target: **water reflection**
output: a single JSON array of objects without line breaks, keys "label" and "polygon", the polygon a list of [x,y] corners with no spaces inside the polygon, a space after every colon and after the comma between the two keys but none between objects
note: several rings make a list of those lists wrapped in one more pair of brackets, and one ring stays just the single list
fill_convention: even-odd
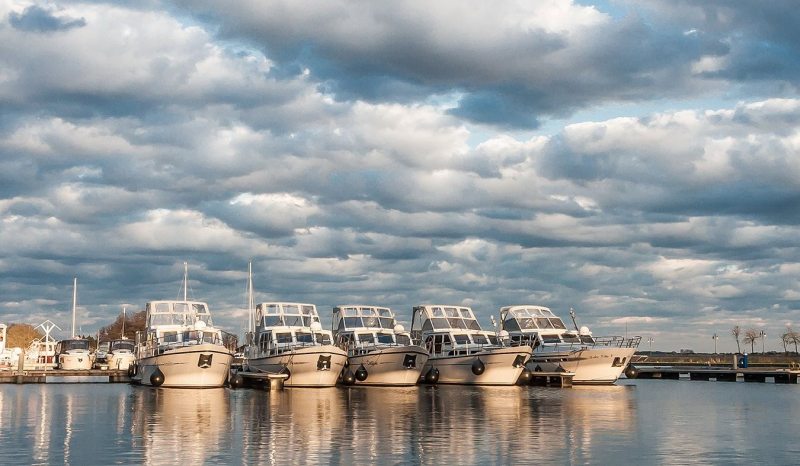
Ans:
[{"label": "water reflection", "polygon": [[131,432],[133,437],[140,442],[136,446],[143,450],[143,461],[149,464],[201,464],[221,456],[221,450],[228,441],[227,434],[231,422],[229,396],[228,390],[222,388],[214,389],[157,389],[145,387],[135,387],[133,394],[134,414]]}]

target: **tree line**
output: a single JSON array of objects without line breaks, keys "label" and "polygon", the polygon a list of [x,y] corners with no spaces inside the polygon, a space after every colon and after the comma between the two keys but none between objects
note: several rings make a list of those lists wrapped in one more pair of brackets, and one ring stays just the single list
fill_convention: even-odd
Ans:
[{"label": "tree line", "polygon": [[[751,353],[754,352],[755,343],[760,339],[764,339],[767,335],[763,332],[752,328],[744,330],[738,325],[731,328],[731,335],[735,338],[737,346],[737,352],[742,353],[740,342],[751,346]],[[798,354],[798,345],[800,342],[800,332],[795,332],[791,326],[787,326],[786,332],[780,335],[780,339],[783,345],[785,353],[789,353],[789,346],[794,345],[794,353]]]}]

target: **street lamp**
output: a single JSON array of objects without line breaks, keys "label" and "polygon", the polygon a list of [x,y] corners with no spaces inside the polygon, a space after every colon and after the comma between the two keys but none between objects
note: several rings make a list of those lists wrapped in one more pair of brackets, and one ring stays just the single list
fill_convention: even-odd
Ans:
[{"label": "street lamp", "polygon": [[654,338],[652,337],[648,337],[647,341],[648,341],[650,349],[650,352],[652,352],[652,344],[654,340]]},{"label": "street lamp", "polygon": [[715,332],[712,337],[712,338],[714,341],[714,354],[718,353],[717,352],[717,342],[719,339],[719,337]]},{"label": "street lamp", "polygon": [[761,339],[762,339],[762,355],[765,351],[764,348],[766,332],[764,330],[760,330],[759,334]]}]

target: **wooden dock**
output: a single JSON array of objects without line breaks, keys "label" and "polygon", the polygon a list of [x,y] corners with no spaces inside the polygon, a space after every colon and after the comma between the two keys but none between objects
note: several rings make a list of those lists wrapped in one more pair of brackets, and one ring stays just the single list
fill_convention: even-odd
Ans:
[{"label": "wooden dock", "polygon": [[85,370],[69,370],[50,369],[46,370],[0,371],[0,383],[28,384],[49,383],[129,383],[130,379],[127,370],[103,370],[99,369]]},{"label": "wooden dock", "polygon": [[683,376],[692,380],[711,381],[709,380],[735,382],[740,379],[746,382],[756,382],[763,383],[770,379],[775,383],[784,384],[797,384],[800,370],[789,368],[744,368],[701,366],[631,366],[625,372],[627,377],[633,379],[655,379],[678,380]]},{"label": "wooden dock", "polygon": [[238,375],[242,377],[244,385],[255,388],[263,388],[271,390],[278,390],[283,389],[285,380],[288,379],[289,375],[285,373],[269,373],[263,372],[259,373],[244,371],[239,371],[234,373],[234,375]]}]

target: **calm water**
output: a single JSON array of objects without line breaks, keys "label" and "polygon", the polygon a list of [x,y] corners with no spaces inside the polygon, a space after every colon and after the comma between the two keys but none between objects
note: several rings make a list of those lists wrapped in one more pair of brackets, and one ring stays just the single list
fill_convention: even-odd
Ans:
[{"label": "calm water", "polygon": [[527,387],[490,388],[454,387],[291,389],[275,392],[219,389],[203,390],[156,389],[116,384],[49,385],[0,385],[0,464],[284,464],[288,463],[371,464],[510,463],[605,464],[630,463],[643,464],[744,463],[754,460],[778,464],[800,463],[800,385],[641,380],[608,387],[577,387],[570,389]]}]

